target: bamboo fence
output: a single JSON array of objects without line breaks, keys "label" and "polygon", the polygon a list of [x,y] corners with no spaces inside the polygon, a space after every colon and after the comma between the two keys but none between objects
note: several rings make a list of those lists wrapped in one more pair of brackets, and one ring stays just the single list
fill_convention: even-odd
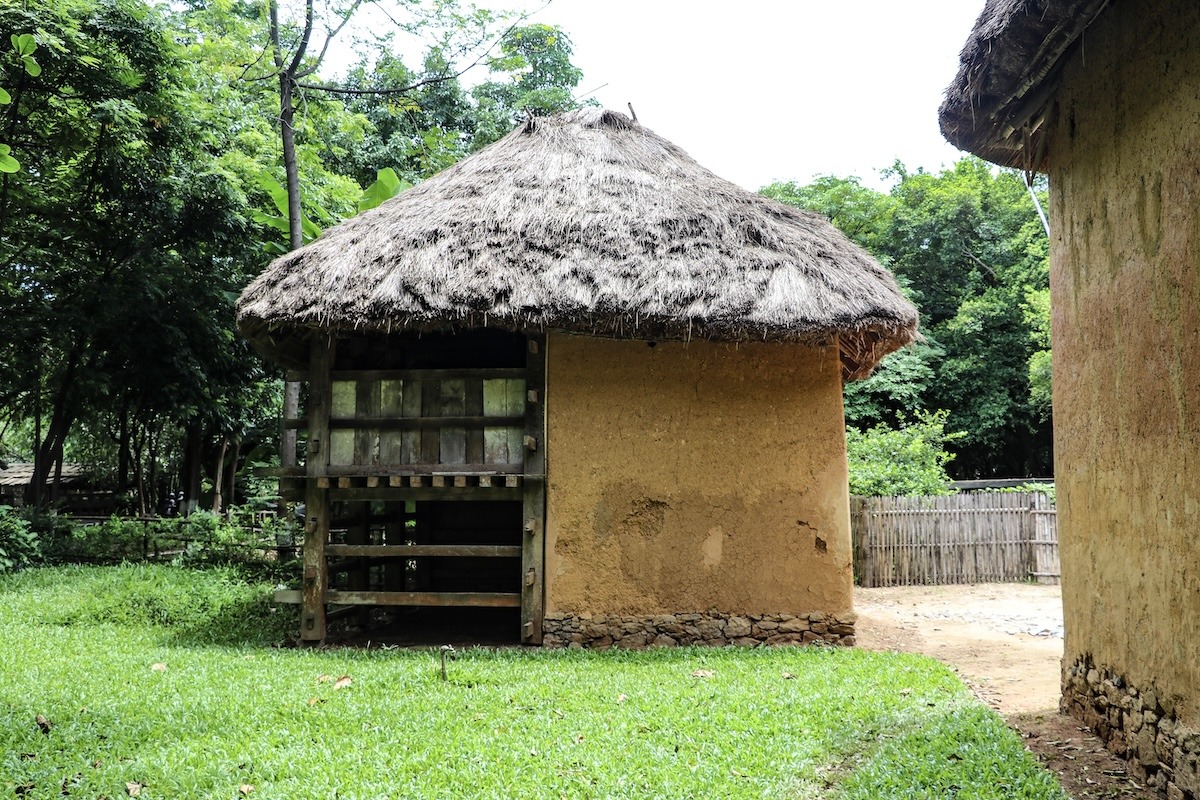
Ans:
[{"label": "bamboo fence", "polygon": [[856,497],[852,499],[852,530],[854,542],[855,574],[861,587],[1029,581],[1053,584],[1060,582],[1056,511],[1044,493],[983,493],[977,492],[937,497]]}]

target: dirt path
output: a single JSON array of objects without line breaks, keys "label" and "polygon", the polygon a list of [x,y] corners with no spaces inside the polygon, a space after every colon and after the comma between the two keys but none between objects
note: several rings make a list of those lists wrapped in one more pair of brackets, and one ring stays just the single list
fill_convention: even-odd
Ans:
[{"label": "dirt path", "polygon": [[857,641],[862,648],[927,654],[953,667],[984,701],[1001,713],[1048,769],[1057,773],[1064,788],[1074,800],[1097,798],[1158,800],[1158,794],[1144,788],[1125,773],[1125,764],[1107,752],[1101,742],[1071,718],[1058,714],[1060,662],[1063,653],[1061,593],[1059,587],[1018,584],[983,584],[979,585],[856,589]]}]

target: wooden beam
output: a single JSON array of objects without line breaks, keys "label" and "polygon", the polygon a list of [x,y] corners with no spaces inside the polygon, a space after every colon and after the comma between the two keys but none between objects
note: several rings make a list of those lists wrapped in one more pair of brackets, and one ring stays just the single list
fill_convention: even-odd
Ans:
[{"label": "wooden beam", "polygon": [[[331,417],[328,421],[330,429],[341,430],[345,429],[420,430],[430,428],[463,427],[518,427],[524,424],[524,417],[506,415],[502,416],[470,415],[456,415],[408,417],[402,416],[377,416]],[[291,419],[284,422],[285,429],[291,431],[309,429],[308,419]]]},{"label": "wooden beam", "polygon": [[353,557],[399,558],[428,557],[494,557],[517,558],[522,556],[522,546],[478,545],[331,545],[326,546],[326,552],[330,555]]},{"label": "wooden beam", "polygon": [[445,607],[521,607],[521,595],[517,593],[417,592],[366,592],[328,591],[327,600],[331,603],[357,605],[379,605]]},{"label": "wooden beam", "polygon": [[434,487],[387,487],[381,486],[374,488],[352,488],[342,489],[332,488],[327,492],[331,500],[342,501],[388,500],[393,501],[520,501],[522,497],[521,489],[498,487],[485,488],[469,486],[458,488],[452,486]]},{"label": "wooden beam", "polygon": [[[342,381],[415,380],[470,379],[495,379],[522,378],[525,371],[521,368],[506,368],[497,367],[491,368],[402,369],[398,370],[337,370],[332,373],[332,379]],[[285,378],[290,381],[304,381],[308,379],[308,373],[304,371],[287,371]]]},{"label": "wooden beam", "polygon": [[331,388],[329,376],[335,353],[335,341],[330,334],[315,332],[312,337],[310,358],[309,417],[311,423],[306,468],[309,480],[306,496],[302,577],[301,641],[308,643],[322,643],[326,635],[326,594],[328,578],[325,548],[329,538],[330,518],[329,491],[319,485],[328,464],[328,420],[331,404]]},{"label": "wooden beam", "polygon": [[545,409],[546,385],[546,337],[542,335],[530,335],[527,341],[526,366],[526,395],[524,429],[525,452],[522,485],[523,520],[522,571],[524,576],[521,594],[521,641],[526,644],[541,645],[545,594],[544,569],[544,555],[546,499],[545,486],[546,462],[546,447],[536,445],[545,441],[546,419]]}]

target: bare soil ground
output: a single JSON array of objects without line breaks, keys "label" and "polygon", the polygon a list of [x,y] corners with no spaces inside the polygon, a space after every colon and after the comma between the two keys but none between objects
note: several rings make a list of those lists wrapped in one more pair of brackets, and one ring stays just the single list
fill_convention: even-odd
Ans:
[{"label": "bare soil ground", "polygon": [[1022,584],[981,584],[973,585],[856,589],[857,641],[862,648],[927,654],[951,666],[981,699],[1000,712],[1025,741],[1028,748],[1058,776],[1065,791],[1076,800],[1096,798],[1159,800],[1159,795],[1131,779],[1124,763],[1110,754],[1093,734],[1072,718],[1058,714],[1061,662],[1063,653],[1061,592],[1059,587]]}]

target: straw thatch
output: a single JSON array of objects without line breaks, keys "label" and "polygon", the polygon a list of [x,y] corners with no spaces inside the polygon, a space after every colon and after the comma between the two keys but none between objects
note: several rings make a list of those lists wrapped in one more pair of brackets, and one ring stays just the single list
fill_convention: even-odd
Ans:
[{"label": "straw thatch", "polygon": [[1046,157],[1042,126],[1063,64],[1079,45],[1084,31],[1106,6],[1109,0],[988,0],[960,55],[960,68],[938,113],[943,136],[954,145],[1001,165],[1033,170],[1046,169]]},{"label": "straw thatch", "polygon": [[551,118],[532,118],[509,136],[378,207],[326,231],[318,240],[273,262],[245,291],[238,304],[239,327],[264,350],[281,358],[314,328],[339,332],[460,329],[489,326],[518,330],[556,330],[609,337],[648,339],[776,340],[815,343],[839,340],[847,376],[865,376],[883,356],[914,339],[918,316],[886,270],[820,217],[747,192],[704,169],[679,148],[617,112],[587,109]]}]

